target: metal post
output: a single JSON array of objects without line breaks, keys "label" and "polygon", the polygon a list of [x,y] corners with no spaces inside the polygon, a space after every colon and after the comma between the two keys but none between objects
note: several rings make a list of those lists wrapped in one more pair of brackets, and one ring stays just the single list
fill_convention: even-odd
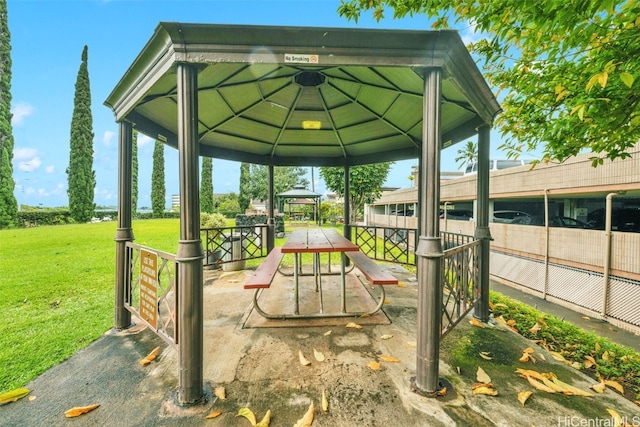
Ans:
[{"label": "metal post", "polygon": [[199,148],[198,127],[197,72],[195,67],[185,64],[179,64],[177,68],[178,122],[179,174],[180,202],[180,237],[176,259],[178,263],[179,369],[179,385],[177,398],[179,406],[199,403],[203,396],[203,250],[200,236],[199,213]]},{"label": "metal post", "polygon": [[119,123],[118,196],[118,226],[115,237],[116,247],[116,270],[115,291],[114,324],[115,329],[124,329],[131,326],[131,313],[125,308],[125,304],[128,281],[127,274],[129,267],[129,259],[127,252],[126,243],[134,240],[132,228],[132,193],[131,189],[132,169],[132,127],[131,123],[123,121]]},{"label": "metal post", "polygon": [[477,213],[475,235],[475,239],[480,239],[479,267],[478,276],[480,292],[479,298],[474,308],[474,316],[483,322],[489,321],[489,291],[490,287],[489,268],[490,246],[491,236],[489,226],[489,163],[490,141],[490,126],[484,125],[478,128],[478,160],[477,183]]},{"label": "metal post", "polygon": [[441,329],[442,295],[441,273],[443,252],[439,229],[440,162],[441,134],[440,122],[441,80],[441,68],[426,68],[424,72],[423,123],[422,152],[420,161],[423,181],[420,187],[419,202],[421,207],[420,224],[421,233],[416,253],[418,269],[417,332],[417,360],[415,386],[417,390],[431,395],[439,390],[439,349]]},{"label": "metal post", "polygon": [[350,168],[347,164],[344,168],[344,203],[343,210],[344,222],[343,233],[345,238],[351,241],[350,213],[351,209],[350,204]]},{"label": "metal post", "polygon": [[267,244],[267,249],[269,253],[275,246],[275,231],[274,196],[274,166],[269,164],[268,169],[268,201]]}]

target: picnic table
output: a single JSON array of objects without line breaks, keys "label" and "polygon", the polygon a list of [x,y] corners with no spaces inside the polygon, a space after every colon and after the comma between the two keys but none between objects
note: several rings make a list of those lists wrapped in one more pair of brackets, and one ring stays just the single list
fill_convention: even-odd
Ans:
[{"label": "picnic table", "polygon": [[[346,291],[347,257],[349,257],[371,283],[376,285],[397,284],[397,280],[359,250],[358,246],[332,229],[299,229],[293,231],[283,246],[273,250],[245,285],[246,289],[255,289],[254,300],[254,307],[263,317],[277,319],[297,318],[357,316],[363,314],[347,312],[346,305]],[[273,314],[265,312],[258,303],[258,294],[260,290],[269,287],[279,267],[280,262],[285,254],[293,254],[294,306],[294,314]],[[323,273],[320,267],[320,256],[323,252],[329,254],[336,253],[340,255],[340,312],[325,313],[322,288],[322,277]],[[306,254],[313,254],[313,274],[319,299],[319,313],[300,313],[299,305],[299,296],[302,256]],[[382,306],[384,298],[384,290],[381,286],[381,296],[375,309],[366,314],[372,314],[378,311]],[[324,274],[333,274],[329,268]]]}]

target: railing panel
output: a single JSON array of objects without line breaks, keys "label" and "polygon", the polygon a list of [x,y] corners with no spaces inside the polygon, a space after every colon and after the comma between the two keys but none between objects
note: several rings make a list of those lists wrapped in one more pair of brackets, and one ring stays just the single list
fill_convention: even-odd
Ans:
[{"label": "railing panel", "polygon": [[[178,346],[178,315],[177,294],[178,270],[175,255],[138,245],[131,242],[126,242],[128,265],[125,299],[125,308],[135,315],[159,336],[172,346]],[[157,255],[157,300],[156,315],[157,321],[155,326],[146,321],[141,313],[141,289],[140,285],[141,279],[141,250],[151,252]]]},{"label": "railing panel", "polygon": [[349,225],[352,231],[352,241],[360,247],[360,250],[374,260],[411,265],[416,265],[415,259],[416,235],[416,230],[407,228],[380,227],[358,226]]},{"label": "railing panel", "polygon": [[267,243],[267,225],[255,225],[253,226],[240,226],[209,228],[205,228],[201,229],[202,239],[205,252],[205,256],[204,265],[209,266],[221,265],[226,263],[259,258],[266,257],[268,252]]}]

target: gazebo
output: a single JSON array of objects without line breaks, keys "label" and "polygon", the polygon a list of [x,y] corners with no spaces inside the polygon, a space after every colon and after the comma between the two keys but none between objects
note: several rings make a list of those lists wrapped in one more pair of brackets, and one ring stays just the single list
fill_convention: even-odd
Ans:
[{"label": "gazebo", "polygon": [[313,205],[314,221],[318,221],[318,211],[319,213],[318,205],[320,198],[322,195],[309,190],[302,185],[298,184],[289,190],[277,194],[279,210],[284,213],[283,206],[285,201],[290,205],[306,206]]},{"label": "gazebo", "polygon": [[[456,31],[413,31],[330,28],[247,26],[162,22],[104,103],[112,109],[119,127],[118,220],[116,239],[115,329],[129,328],[132,316],[124,305],[129,261],[126,244],[134,239],[131,218],[132,129],[161,140],[179,151],[180,237],[175,261],[177,265],[179,385],[176,398],[181,405],[196,404],[203,396],[203,251],[199,228],[198,161],[200,155],[269,166],[269,217],[273,218],[273,166],[339,166],[345,169],[345,212],[349,213],[349,168],[357,165],[414,158],[419,159],[419,242],[416,252],[418,272],[416,390],[429,394],[437,392],[442,291],[439,281],[443,251],[439,228],[440,149],[478,134],[480,166],[478,172],[478,204],[476,238],[482,239],[480,268],[481,296],[474,315],[487,321],[489,280],[488,176],[489,130],[500,107]],[[273,245],[273,222],[270,218],[270,245]],[[345,234],[349,238],[348,217],[345,213]]]}]

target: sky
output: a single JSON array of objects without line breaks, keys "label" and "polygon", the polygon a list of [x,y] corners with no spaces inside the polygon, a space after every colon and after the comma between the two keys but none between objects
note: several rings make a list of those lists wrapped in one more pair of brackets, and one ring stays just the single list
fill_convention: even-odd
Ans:
[{"label": "sky", "polygon": [[[198,23],[371,28],[429,30],[431,25],[424,16],[398,20],[387,18],[377,23],[367,15],[361,17],[357,24],[338,15],[339,0],[289,0],[281,1],[253,0],[7,0],[8,22],[11,34],[13,135],[15,195],[19,205],[54,207],[68,206],[66,169],[69,161],[69,140],[75,85],[84,44],[88,46],[88,66],[91,89],[94,141],[94,169],[96,173],[95,203],[99,206],[117,206],[117,158],[118,128],[111,110],[103,104],[105,100],[152,35],[159,22],[170,21]],[[153,140],[141,134],[138,139],[139,174],[139,209],[150,206]],[[214,194],[238,192],[240,163],[213,159]],[[172,194],[178,194],[178,153],[173,148],[165,146],[166,204],[170,207]],[[417,159],[395,162],[385,185],[391,187],[406,188],[411,186],[411,167],[418,164]],[[463,143],[442,151],[441,171],[457,171],[461,168],[454,160]],[[321,194],[330,193],[315,170],[315,182],[309,188]],[[492,131],[491,157],[505,157],[496,151],[500,144],[497,132]],[[463,29],[460,34],[467,43],[476,37],[470,29]],[[307,178],[311,182],[310,167]]]}]

